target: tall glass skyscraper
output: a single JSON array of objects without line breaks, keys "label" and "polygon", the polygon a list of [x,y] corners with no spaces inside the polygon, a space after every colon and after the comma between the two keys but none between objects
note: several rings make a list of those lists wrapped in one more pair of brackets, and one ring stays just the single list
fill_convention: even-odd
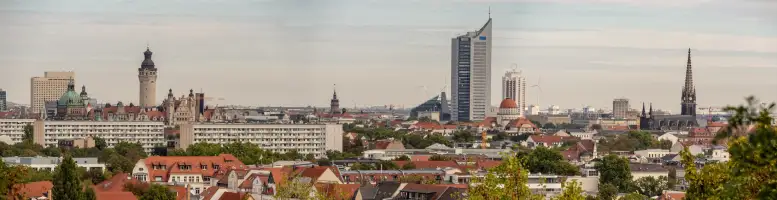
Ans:
[{"label": "tall glass skyscraper", "polygon": [[484,120],[491,103],[491,60],[492,28],[492,20],[489,16],[488,22],[479,30],[452,38],[451,83],[452,97],[451,95],[452,120],[457,121],[477,121]]}]

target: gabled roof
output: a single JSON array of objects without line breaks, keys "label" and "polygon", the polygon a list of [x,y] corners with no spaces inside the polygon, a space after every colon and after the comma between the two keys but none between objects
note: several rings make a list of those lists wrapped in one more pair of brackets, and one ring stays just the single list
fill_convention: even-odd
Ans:
[{"label": "gabled roof", "polygon": [[[161,177],[163,181],[167,181],[170,174],[177,173],[195,173],[202,174],[202,176],[214,176],[219,174],[223,174],[230,169],[243,169],[247,168],[242,162],[230,154],[221,154],[217,156],[152,156],[143,160],[148,169],[149,175],[149,179],[154,180],[157,176]],[[191,170],[184,170],[180,169],[180,165],[191,165]],[[154,169],[153,165],[164,165],[165,169]],[[219,165],[219,170],[214,169],[213,165]],[[201,165],[205,165],[206,168],[201,168]]]},{"label": "gabled roof", "polygon": [[563,137],[559,136],[547,135],[531,135],[530,138],[533,141],[537,143],[556,143],[561,142],[563,141]]},{"label": "gabled roof", "polygon": [[453,199],[452,195],[445,195],[454,191],[458,191],[457,187],[454,187],[442,185],[437,185],[415,184],[410,183],[400,190],[404,192],[423,193],[431,193],[433,194],[430,200],[434,200]]},{"label": "gabled roof", "polygon": [[238,192],[224,192],[220,197],[218,200],[243,200],[247,193],[242,192],[236,193]]}]

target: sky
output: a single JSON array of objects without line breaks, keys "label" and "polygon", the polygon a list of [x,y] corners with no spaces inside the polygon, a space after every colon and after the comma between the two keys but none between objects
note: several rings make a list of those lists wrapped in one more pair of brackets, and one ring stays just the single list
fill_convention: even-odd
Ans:
[{"label": "sky", "polygon": [[222,99],[211,104],[235,104],[255,106],[327,106],[335,86],[342,106],[389,105],[412,107],[450,88],[450,38],[479,28],[488,20],[489,6],[493,20],[492,79],[492,104],[497,105],[501,99],[501,76],[515,64],[531,85],[541,85],[527,90],[527,103],[579,109],[585,105],[601,108],[611,108],[613,98],[629,98],[633,108],[639,108],[642,102],[652,102],[655,108],[678,112],[688,48],[692,48],[692,60],[699,107],[720,106],[743,103],[745,96],[754,95],[765,101],[777,101],[777,1],[762,0],[384,0],[37,0],[0,0],[0,87],[8,92],[8,101],[29,104],[30,77],[43,76],[44,71],[76,71],[76,85],[85,85],[89,94],[101,102],[138,102],[138,70],[148,43],[159,71],[157,98],[160,104],[170,88],[179,97],[191,89]]}]

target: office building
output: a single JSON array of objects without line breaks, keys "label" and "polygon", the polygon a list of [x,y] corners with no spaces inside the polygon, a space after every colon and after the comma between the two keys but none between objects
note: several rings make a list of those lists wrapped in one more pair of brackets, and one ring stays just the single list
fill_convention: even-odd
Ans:
[{"label": "office building", "polygon": [[0,111],[4,111],[8,110],[7,101],[7,92],[2,89],[0,89]]},{"label": "office building", "polygon": [[34,143],[44,146],[50,146],[48,145],[58,146],[61,141],[70,141],[82,139],[90,137],[98,137],[105,140],[110,149],[120,142],[140,143],[144,150],[148,153],[152,152],[154,147],[165,145],[164,126],[164,122],[120,122],[98,121],[44,121],[38,120],[33,123],[34,129]]},{"label": "office building", "polygon": [[630,110],[629,100],[625,98],[618,98],[613,100],[613,117],[617,119],[622,119],[627,118],[629,110]]},{"label": "office building", "polygon": [[491,59],[492,31],[492,20],[489,16],[489,19],[481,29],[461,35],[452,39],[451,73],[452,107],[452,120],[457,121],[476,121],[485,120],[487,112],[491,103]]},{"label": "office building", "polygon": [[30,105],[33,113],[38,113],[45,112],[45,108],[46,102],[56,101],[68,90],[68,86],[71,80],[75,80],[75,72],[45,72],[43,77],[35,77],[31,78],[31,96]]},{"label": "office building", "polygon": [[502,79],[502,99],[510,99],[515,101],[520,113],[518,113],[522,116],[524,115],[524,111],[527,107],[526,102],[526,80],[522,75],[521,71],[512,70],[505,73]]},{"label": "office building", "polygon": [[139,90],[139,106],[143,108],[156,106],[156,91],[157,69],[152,59],[152,53],[148,47],[144,54],[144,60],[143,60],[140,68],[138,68],[138,76],[140,85]]},{"label": "office building", "polygon": [[203,142],[214,144],[226,144],[238,142],[243,142],[257,144],[263,149],[281,153],[285,153],[295,149],[302,155],[312,154],[318,157],[324,156],[327,150],[331,150],[342,151],[343,143],[342,145],[343,132],[342,125],[336,124],[215,124],[195,124],[189,123],[180,125],[180,139],[179,148],[185,149],[190,145]]}]

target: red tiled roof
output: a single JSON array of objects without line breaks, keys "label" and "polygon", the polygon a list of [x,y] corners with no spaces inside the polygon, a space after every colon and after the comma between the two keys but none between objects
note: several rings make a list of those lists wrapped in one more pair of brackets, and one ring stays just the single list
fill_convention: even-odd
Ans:
[{"label": "red tiled roof", "polygon": [[34,182],[23,184],[18,184],[13,187],[15,187],[19,188],[19,191],[23,196],[28,197],[35,197],[33,198],[41,197],[45,196],[44,193],[50,193],[53,186],[52,182],[48,181],[37,181],[39,182]]},{"label": "red tiled roof", "polygon": [[124,185],[127,183],[140,183],[136,179],[132,179],[127,173],[120,173],[112,176],[111,179],[106,180],[98,184],[92,186],[94,189],[96,193],[105,192],[124,192]]},{"label": "red tiled roof", "polygon": [[96,192],[96,196],[95,194],[97,200],[137,200],[136,196],[130,192]]},{"label": "red tiled roof", "polygon": [[316,190],[325,194],[330,197],[334,199],[353,199],[353,197],[356,193],[360,186],[359,184],[330,184],[318,183],[320,184],[315,184]]},{"label": "red tiled roof", "polygon": [[454,161],[392,161],[398,166],[404,166],[408,163],[412,163],[417,167],[414,169],[433,169],[450,167],[451,168],[459,168],[460,166]]},{"label": "red tiled roof", "polygon": [[429,158],[433,155],[409,155],[410,161],[429,161]]},{"label": "red tiled roof", "polygon": [[521,127],[525,125],[529,125],[530,126],[534,129],[536,130],[537,128],[538,127],[529,120],[529,119],[522,117],[519,118],[514,120],[513,120],[508,123],[509,126],[514,127]]},{"label": "red tiled roof", "polygon": [[418,122],[413,125],[413,126],[418,129],[432,130],[436,130],[444,128],[443,127],[443,126],[436,122]]},{"label": "red tiled roof", "polygon": [[510,98],[505,98],[500,104],[499,108],[501,109],[504,108],[508,109],[513,108],[518,108],[516,101]]},{"label": "red tiled roof", "polygon": [[494,167],[499,166],[501,163],[501,161],[485,160],[481,160],[476,162],[476,167],[480,169],[490,169]]},{"label": "red tiled roof", "polygon": [[241,193],[231,192],[224,192],[219,199],[220,200],[243,200],[243,199],[247,194],[248,193],[239,192]]},{"label": "red tiled roof", "polygon": [[[168,181],[168,178],[171,173],[195,173],[202,174],[202,176],[214,176],[220,174],[222,174],[232,168],[243,169],[247,168],[242,162],[230,154],[221,154],[217,156],[152,156],[145,159],[144,161],[149,173],[149,179],[154,180],[158,175],[164,182]],[[178,167],[184,164],[191,165],[191,170],[182,170]],[[165,169],[154,169],[151,165],[166,165]],[[219,165],[219,170],[214,169],[213,165]],[[200,165],[207,165],[207,169],[202,169]]]},{"label": "red tiled roof", "polygon": [[187,188],[182,186],[168,186],[168,189],[173,190],[176,192],[176,200],[186,200],[188,195]]},{"label": "red tiled roof", "polygon": [[311,178],[312,180],[311,182],[315,183],[329,168],[325,167],[314,167],[312,168],[307,168],[303,170],[300,176],[305,177]]},{"label": "red tiled roof", "polygon": [[220,188],[218,187],[208,187],[207,189],[200,193],[200,196],[205,200],[211,200],[213,197],[217,192]]},{"label": "red tiled roof", "polygon": [[539,143],[544,143],[549,144],[561,142],[563,139],[564,138],[560,136],[546,135],[533,135],[529,138],[533,141]]}]

